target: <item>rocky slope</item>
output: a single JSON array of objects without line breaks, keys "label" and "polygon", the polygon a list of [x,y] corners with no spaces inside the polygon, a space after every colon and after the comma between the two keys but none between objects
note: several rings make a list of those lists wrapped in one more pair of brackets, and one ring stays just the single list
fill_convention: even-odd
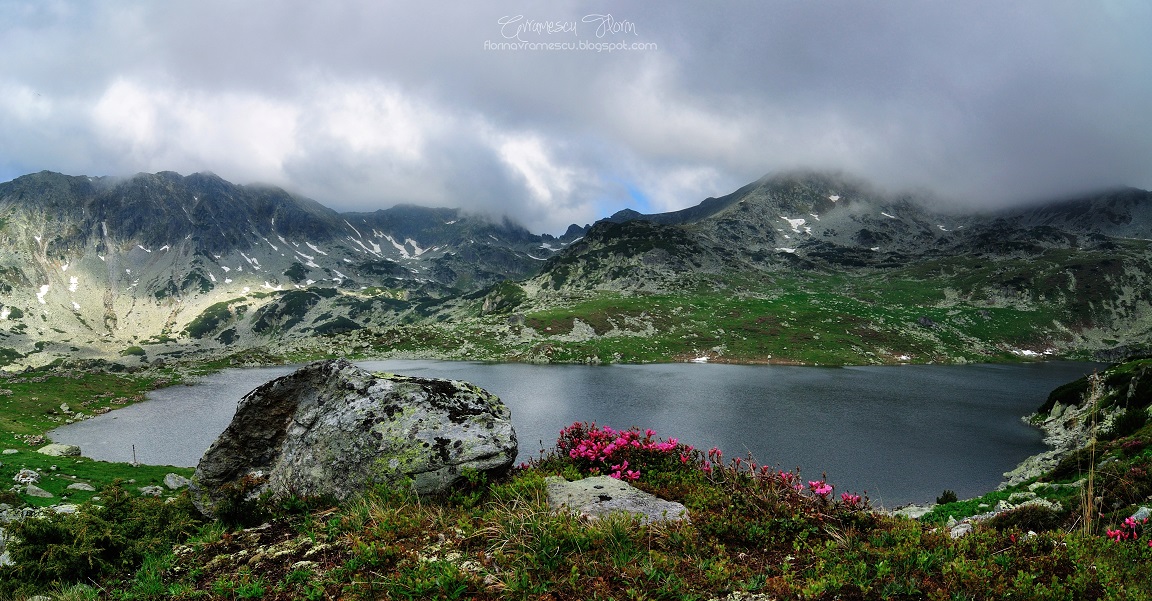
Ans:
[{"label": "rocky slope", "polygon": [[78,177],[43,172],[0,185],[0,366],[43,365],[61,358],[117,358],[126,362],[262,347],[314,355],[339,351],[379,355],[404,347],[402,352],[485,359],[612,361],[700,358],[811,363],[988,360],[1035,355],[1121,358],[1152,341],[1152,192],[1124,189],[988,214],[950,214],[919,197],[886,194],[850,177],[811,172],[775,175],[680,211],[650,216],[623,210],[587,229],[573,225],[562,238],[532,234],[506,218],[496,222],[456,210],[402,206],[369,213],[339,213],[274,187],[233,185],[210,174],[145,173],[125,179]]},{"label": "rocky slope", "polygon": [[[78,177],[42,171],[0,185],[0,363],[44,364],[58,357],[115,355],[147,342],[166,344],[194,341],[212,348],[238,343],[263,344],[271,334],[290,330],[359,328],[358,316],[387,319],[410,302],[459,295],[502,280],[535,274],[542,262],[582,232],[578,227],[565,239],[534,235],[507,220],[498,223],[457,210],[400,206],[375,212],[342,214],[274,187],[234,185],[211,174],[141,174],[125,179]],[[243,316],[250,318],[239,328],[230,327]]]}]

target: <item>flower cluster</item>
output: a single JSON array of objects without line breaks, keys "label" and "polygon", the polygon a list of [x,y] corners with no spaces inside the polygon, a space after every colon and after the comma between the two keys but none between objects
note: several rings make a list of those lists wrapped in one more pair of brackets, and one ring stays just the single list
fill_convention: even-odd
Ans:
[{"label": "flower cluster", "polygon": [[809,489],[816,495],[822,498],[826,498],[831,494],[833,487],[822,480],[820,481],[808,481]]},{"label": "flower cluster", "polygon": [[558,452],[574,460],[592,474],[604,473],[614,478],[633,481],[639,479],[642,466],[655,456],[665,455],[678,458],[680,464],[686,464],[691,460],[693,447],[681,444],[678,439],[658,440],[653,429],[641,431],[637,428],[617,431],[607,426],[599,427],[594,423],[589,424],[577,422],[561,430],[557,445]]},{"label": "flower cluster", "polygon": [[[1110,529],[1106,531],[1106,536],[1115,542],[1121,542],[1127,540],[1136,540],[1139,536],[1139,531],[1148,521],[1148,517],[1138,521],[1133,517],[1127,517],[1120,528],[1114,530]],[[1152,540],[1149,540],[1149,547],[1152,547]]]}]

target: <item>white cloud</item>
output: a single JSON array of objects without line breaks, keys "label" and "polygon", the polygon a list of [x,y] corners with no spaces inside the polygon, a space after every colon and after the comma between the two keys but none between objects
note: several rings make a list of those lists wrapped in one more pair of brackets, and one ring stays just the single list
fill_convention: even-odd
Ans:
[{"label": "white cloud", "polygon": [[184,171],[217,170],[223,175],[241,174],[243,180],[283,180],[283,163],[296,149],[295,137],[299,108],[290,102],[265,96],[234,92],[185,91],[169,85],[118,79],[110,85],[95,103],[92,112],[93,130],[110,149],[121,153],[120,161],[139,165],[142,170],[169,170]]},{"label": "white cloud", "polygon": [[562,203],[572,192],[574,187],[575,169],[557,164],[549,155],[545,147],[545,142],[537,135],[505,135],[496,145],[497,151],[501,159],[523,179],[534,200],[540,204]]},{"label": "white cloud", "polygon": [[[448,0],[435,6],[350,0],[205,3],[7,2],[0,24],[0,179],[47,168],[72,174],[129,175],[138,171],[211,171],[238,183],[265,182],[283,186],[341,210],[372,210],[403,202],[462,207],[518,219],[535,231],[562,231],[566,222],[586,223],[646,196],[652,210],[675,210],[726,193],[770,171],[801,167],[843,169],[887,187],[918,186],[992,203],[1088,185],[1125,184],[1151,188],[1152,131],[1152,41],[1146,30],[1152,4],[1038,0],[931,3],[897,0],[886,10],[847,0],[773,1],[719,5],[680,3],[655,8],[593,0],[481,3]],[[500,37],[499,17],[520,14],[529,20],[579,20],[584,14],[605,12],[636,24],[635,41],[657,43],[658,49],[630,52],[484,51],[483,41]]]}]

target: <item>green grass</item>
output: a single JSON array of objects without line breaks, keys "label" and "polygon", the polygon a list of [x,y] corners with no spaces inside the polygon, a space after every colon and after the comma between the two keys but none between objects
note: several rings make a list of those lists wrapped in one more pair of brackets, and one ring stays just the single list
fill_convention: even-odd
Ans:
[{"label": "green grass", "polygon": [[0,394],[0,449],[14,449],[16,454],[0,455],[0,482],[10,482],[20,469],[29,469],[41,472],[41,481],[36,485],[54,494],[53,498],[24,497],[25,501],[33,505],[45,506],[63,502],[78,503],[89,499],[96,493],[66,489],[70,483],[88,483],[98,490],[116,479],[135,480],[133,486],[162,485],[164,476],[170,472],[190,477],[192,469],[166,466],[144,466],[134,467],[129,464],[97,461],[82,457],[52,457],[35,453],[37,449],[49,441],[37,442],[47,431],[66,424],[71,416],[63,412],[61,405],[66,403],[70,411],[92,415],[99,411],[117,408],[142,400],[148,390],[177,382],[180,378],[173,372],[160,372],[149,375],[136,375],[68,370],[46,372],[29,372],[0,379]]}]

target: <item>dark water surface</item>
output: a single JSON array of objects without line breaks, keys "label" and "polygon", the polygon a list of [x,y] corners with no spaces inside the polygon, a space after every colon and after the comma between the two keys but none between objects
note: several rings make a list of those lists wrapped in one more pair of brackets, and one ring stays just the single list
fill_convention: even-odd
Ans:
[{"label": "dark water surface", "polygon": [[[935,366],[931,365],[833,368],[696,364],[666,364],[598,366],[498,364],[420,360],[359,361],[370,370],[470,381],[501,397],[511,410],[522,461],[554,443],[560,428],[577,421],[593,421],[620,429],[636,425],[705,449],[716,445],[729,457],[751,453],[757,461],[784,469],[801,468],[803,476],[814,480],[824,472],[839,491],[867,492],[874,502],[890,507],[901,503],[931,501],[945,489],[955,490],[961,498],[992,490],[1021,459],[1045,449],[1039,432],[1019,419],[1039,407],[1053,388],[1091,372],[1098,364],[1065,362],[1006,365]],[[81,446],[85,456],[112,461],[132,461],[132,444],[141,463],[192,467],[230,420],[238,400],[250,390],[295,368],[278,367],[229,370],[203,378],[193,386],[177,386],[148,393],[148,401],[52,431],[53,441]]]}]

